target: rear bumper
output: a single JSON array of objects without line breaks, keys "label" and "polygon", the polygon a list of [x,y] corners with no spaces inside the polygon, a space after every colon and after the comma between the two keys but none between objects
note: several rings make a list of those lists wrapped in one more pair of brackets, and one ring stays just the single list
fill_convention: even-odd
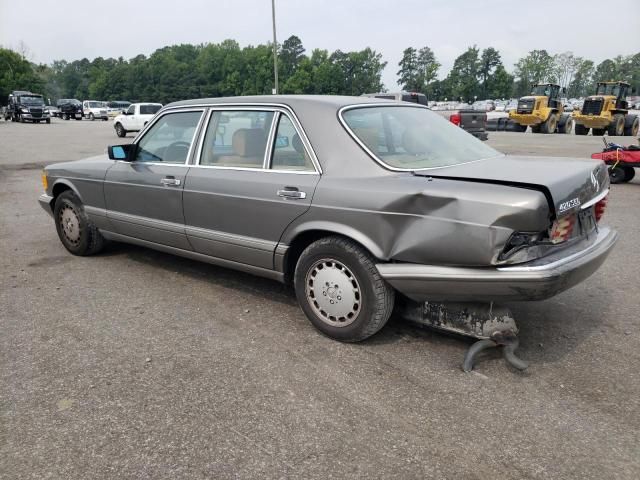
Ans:
[{"label": "rear bumper", "polygon": [[618,233],[603,226],[588,246],[573,247],[525,264],[502,267],[447,267],[412,264],[378,264],[377,268],[383,278],[399,292],[416,301],[508,301],[541,300],[551,297],[581,282],[595,272],[602,264],[617,241]]},{"label": "rear bumper", "polygon": [[49,215],[53,216],[53,212],[52,205],[53,197],[45,193],[45,194],[40,195],[38,199],[40,205]]}]

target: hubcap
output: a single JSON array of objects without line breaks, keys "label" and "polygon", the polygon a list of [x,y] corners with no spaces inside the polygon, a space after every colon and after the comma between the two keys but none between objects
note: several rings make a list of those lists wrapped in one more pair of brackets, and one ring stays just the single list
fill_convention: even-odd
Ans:
[{"label": "hubcap", "polygon": [[317,315],[326,323],[335,327],[344,327],[354,322],[361,310],[361,291],[358,283],[352,272],[343,264],[332,259],[322,259],[315,263],[308,272],[306,278],[306,294],[310,305]]},{"label": "hubcap", "polygon": [[72,244],[78,244],[80,239],[80,225],[79,220],[74,210],[68,206],[64,206],[60,212],[60,221],[61,229],[66,239]]}]

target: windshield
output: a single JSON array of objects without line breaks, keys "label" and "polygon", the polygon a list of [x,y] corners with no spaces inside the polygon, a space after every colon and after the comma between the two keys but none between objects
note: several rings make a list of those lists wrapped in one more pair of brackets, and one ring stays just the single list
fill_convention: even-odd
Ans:
[{"label": "windshield", "polygon": [[42,97],[38,96],[20,96],[20,103],[24,105],[44,105],[44,102]]},{"label": "windshield", "polygon": [[620,94],[620,89],[619,85],[615,84],[599,84],[597,90],[597,95],[611,95],[616,97]]},{"label": "windshield", "polygon": [[94,101],[90,101],[89,103],[88,101],[88,108],[101,108],[104,106],[103,102]]},{"label": "windshield", "polygon": [[501,155],[500,153],[440,116],[424,108],[405,106],[352,107],[341,114],[349,129],[381,163],[395,169],[411,170],[440,167],[460,164]]},{"label": "windshield", "polygon": [[551,91],[551,87],[548,85],[538,85],[534,87],[533,88],[531,94],[531,95],[538,96],[550,96]]},{"label": "windshield", "polygon": [[162,107],[161,105],[140,105],[140,114],[143,115],[152,115],[158,112]]},{"label": "windshield", "polygon": [[131,104],[130,102],[122,101],[112,101],[107,103],[108,108],[124,109],[129,107]]}]

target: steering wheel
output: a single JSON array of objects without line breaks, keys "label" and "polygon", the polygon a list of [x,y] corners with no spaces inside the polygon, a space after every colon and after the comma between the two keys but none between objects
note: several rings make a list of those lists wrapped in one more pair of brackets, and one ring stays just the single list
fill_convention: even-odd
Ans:
[{"label": "steering wheel", "polygon": [[172,149],[177,149],[183,147],[185,148],[185,155],[188,151],[190,146],[190,143],[185,141],[177,141],[170,144],[166,147],[165,148],[162,154],[162,157],[163,161],[167,161],[166,158],[166,154]]}]

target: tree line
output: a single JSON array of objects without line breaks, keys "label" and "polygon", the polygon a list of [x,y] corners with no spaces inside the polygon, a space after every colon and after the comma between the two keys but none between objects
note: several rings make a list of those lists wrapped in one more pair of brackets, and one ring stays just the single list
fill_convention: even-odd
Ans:
[{"label": "tree line", "polygon": [[[234,39],[221,42],[196,45],[184,44],[164,47],[147,56],[139,55],[130,59],[99,58],[70,61],[57,60],[48,65],[31,63],[24,54],[0,47],[0,102],[4,103],[11,90],[24,89],[42,93],[52,101],[62,98],[169,102],[188,98],[270,94],[273,88],[273,44],[241,47]],[[398,65],[398,85],[401,89],[425,93],[432,100],[465,100],[518,97],[528,93],[532,84],[540,82],[555,82],[566,88],[568,97],[585,96],[593,92],[594,82],[602,80],[624,80],[640,91],[640,53],[608,59],[598,64],[568,52],[553,55],[545,50],[533,50],[516,63],[510,74],[504,65],[499,51],[492,47],[480,50],[477,46],[470,47],[455,59],[453,67],[446,77],[438,79],[441,64],[428,46],[405,49]],[[299,37],[293,35],[278,46],[279,94],[329,94],[352,95],[383,91],[382,74],[387,63],[378,52],[369,48],[350,52],[315,49],[308,55]],[[394,85],[388,90],[398,90]]]}]

